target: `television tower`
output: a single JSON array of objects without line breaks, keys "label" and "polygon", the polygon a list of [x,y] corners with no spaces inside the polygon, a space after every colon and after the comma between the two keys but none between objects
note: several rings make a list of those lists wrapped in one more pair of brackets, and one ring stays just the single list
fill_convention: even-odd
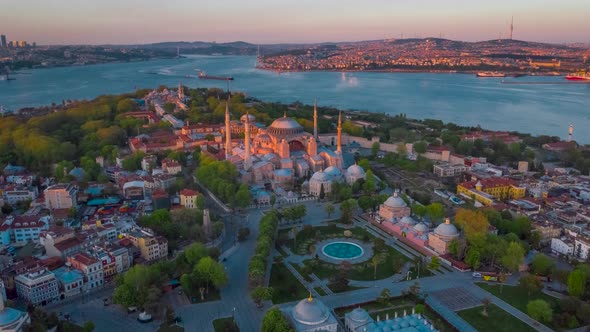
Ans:
[{"label": "television tower", "polygon": [[510,40],[514,39],[513,38],[514,25],[513,22],[513,15],[511,19],[510,30]]}]

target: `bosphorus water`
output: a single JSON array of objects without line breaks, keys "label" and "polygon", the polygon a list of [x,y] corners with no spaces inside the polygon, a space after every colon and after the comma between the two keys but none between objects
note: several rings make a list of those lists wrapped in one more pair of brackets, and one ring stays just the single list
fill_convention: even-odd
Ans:
[{"label": "bosphorus water", "polygon": [[234,76],[229,88],[266,101],[290,102],[298,101],[311,104],[316,96],[320,105],[331,106],[347,110],[366,110],[372,112],[396,114],[403,113],[412,118],[432,118],[464,125],[480,125],[485,129],[517,131],[566,137],[569,124],[573,123],[575,127],[574,138],[581,143],[590,143],[590,135],[587,130],[590,125],[590,84],[501,84],[502,80],[513,82],[564,82],[562,77],[481,78],[466,74],[338,72],[293,72],[280,74],[255,68],[256,57],[232,56],[188,56],[180,59],[153,60],[145,62],[121,63],[28,70],[15,75],[15,81],[0,81],[0,105],[12,110],[24,107],[47,105],[70,99],[90,99],[102,94],[119,94],[141,88],[155,88],[161,85],[176,86],[180,83],[190,87],[210,87],[215,86],[225,89],[227,82],[197,79],[199,69],[211,75]]}]

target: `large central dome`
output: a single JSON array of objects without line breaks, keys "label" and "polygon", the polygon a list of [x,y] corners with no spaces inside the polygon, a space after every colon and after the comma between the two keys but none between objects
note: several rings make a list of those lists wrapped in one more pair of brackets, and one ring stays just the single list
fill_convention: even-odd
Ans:
[{"label": "large central dome", "polygon": [[295,120],[291,118],[284,116],[284,117],[276,119],[271,125],[268,129],[268,132],[275,135],[287,135],[298,134],[303,132],[303,127]]},{"label": "large central dome", "polygon": [[320,300],[315,299],[311,298],[301,300],[293,309],[292,316],[298,323],[306,325],[318,325],[328,320],[329,316],[329,310]]}]

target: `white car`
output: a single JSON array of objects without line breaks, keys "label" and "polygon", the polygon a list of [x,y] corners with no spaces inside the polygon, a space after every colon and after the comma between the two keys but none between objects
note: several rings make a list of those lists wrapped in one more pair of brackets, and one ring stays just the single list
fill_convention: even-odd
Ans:
[{"label": "white car", "polygon": [[472,275],[472,277],[477,278],[482,278],[482,274],[478,272],[474,272]]}]

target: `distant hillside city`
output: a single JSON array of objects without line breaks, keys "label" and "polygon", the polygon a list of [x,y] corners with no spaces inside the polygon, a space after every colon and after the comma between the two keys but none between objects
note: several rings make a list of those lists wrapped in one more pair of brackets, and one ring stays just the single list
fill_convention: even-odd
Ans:
[{"label": "distant hillside city", "polygon": [[413,38],[334,43],[298,44],[271,44],[259,45],[243,42],[218,43],[214,42],[168,42],[140,45],[49,45],[41,46],[29,41],[9,41],[6,35],[0,35],[0,75],[17,69],[93,64],[115,62],[141,61],[159,58],[172,58],[190,54],[211,55],[239,55],[258,56],[257,68],[279,71],[308,71],[312,70],[337,71],[443,71],[469,72],[487,70],[516,74],[557,75],[587,69],[590,47],[582,44],[570,45],[552,44],[503,39],[475,42],[456,41],[439,38]]}]

